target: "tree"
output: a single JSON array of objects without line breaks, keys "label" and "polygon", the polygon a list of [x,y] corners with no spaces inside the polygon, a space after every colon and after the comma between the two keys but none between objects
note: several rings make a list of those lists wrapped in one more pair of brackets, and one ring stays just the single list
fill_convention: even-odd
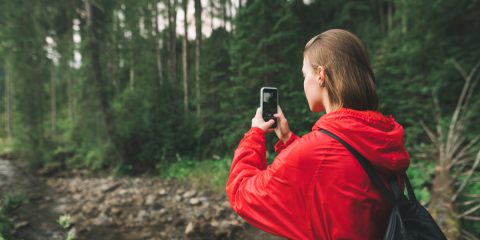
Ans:
[{"label": "tree", "polygon": [[200,96],[200,58],[202,43],[202,8],[201,1],[199,0],[195,0],[194,4],[195,10],[195,27],[196,31],[195,50],[195,75],[196,103],[196,107],[197,117],[199,117],[201,113]]},{"label": "tree", "polygon": [[109,8],[105,5],[99,6],[89,1],[85,1],[85,6],[87,13],[87,23],[89,35],[88,42],[88,48],[90,60],[90,66],[92,70],[90,80],[94,90],[95,95],[98,99],[102,114],[103,114],[103,122],[106,128],[110,140],[114,146],[115,151],[120,159],[120,162],[126,162],[127,158],[123,152],[123,145],[119,136],[115,121],[110,104],[110,93],[108,90],[108,86],[104,78],[102,68],[102,63],[100,58],[101,48],[101,42],[103,42],[104,37],[101,32],[103,27],[105,26],[106,18],[107,17],[103,9]]},{"label": "tree", "polygon": [[176,16],[177,16],[176,12],[177,0],[173,0],[173,3],[171,2],[172,0],[167,0],[168,15],[170,32],[169,33],[169,43],[170,49],[169,48],[170,57],[169,62],[170,80],[171,82],[174,95],[175,95],[175,87],[177,83],[177,71],[176,66],[177,68],[176,59],[176,23],[177,19]]},{"label": "tree", "polygon": [[184,105],[184,113],[187,117],[188,113],[188,0],[183,0],[184,22],[184,34],[182,51],[183,81]]}]

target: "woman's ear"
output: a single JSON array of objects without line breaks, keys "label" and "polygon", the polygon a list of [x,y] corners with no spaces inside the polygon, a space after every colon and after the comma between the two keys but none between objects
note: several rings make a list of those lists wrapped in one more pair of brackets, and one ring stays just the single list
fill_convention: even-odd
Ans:
[{"label": "woman's ear", "polygon": [[317,82],[321,85],[319,86],[323,86],[325,81],[325,68],[322,66],[318,66],[316,70],[316,76]]}]

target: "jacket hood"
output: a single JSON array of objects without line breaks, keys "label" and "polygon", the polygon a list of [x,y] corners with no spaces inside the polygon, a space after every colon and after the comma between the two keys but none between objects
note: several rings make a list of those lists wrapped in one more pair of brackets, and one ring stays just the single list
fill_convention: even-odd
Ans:
[{"label": "jacket hood", "polygon": [[404,145],[404,128],[390,115],[385,117],[381,112],[368,110],[362,111],[346,108],[340,108],[340,109],[330,112],[322,116],[315,124],[312,128],[312,131],[317,131],[321,128],[332,132],[349,144],[367,159],[374,167],[378,171],[385,174],[394,174],[405,171],[408,167],[410,162],[410,157]]}]

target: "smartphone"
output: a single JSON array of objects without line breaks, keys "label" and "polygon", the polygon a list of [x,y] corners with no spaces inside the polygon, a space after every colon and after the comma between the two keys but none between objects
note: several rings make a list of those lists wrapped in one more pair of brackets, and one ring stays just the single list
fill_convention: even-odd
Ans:
[{"label": "smartphone", "polygon": [[277,113],[278,97],[278,92],[277,88],[271,87],[262,87],[260,91],[260,108],[262,112],[262,116],[265,121],[269,121],[270,119],[274,119],[275,121],[274,126],[273,124],[272,128],[276,128],[277,124],[277,119],[273,115]]}]

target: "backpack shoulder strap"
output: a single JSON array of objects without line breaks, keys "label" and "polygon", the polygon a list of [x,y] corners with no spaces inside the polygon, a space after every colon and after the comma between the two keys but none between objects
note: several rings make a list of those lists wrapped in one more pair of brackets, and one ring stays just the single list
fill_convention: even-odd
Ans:
[{"label": "backpack shoulder strap", "polygon": [[321,132],[335,139],[347,148],[358,161],[372,181],[375,186],[379,189],[383,196],[388,199],[388,201],[394,205],[398,202],[397,201],[394,196],[390,193],[382,182],[379,176],[375,171],[373,167],[370,162],[363,157],[363,156],[347,143],[336,135],[324,129],[320,129],[320,133]]}]

